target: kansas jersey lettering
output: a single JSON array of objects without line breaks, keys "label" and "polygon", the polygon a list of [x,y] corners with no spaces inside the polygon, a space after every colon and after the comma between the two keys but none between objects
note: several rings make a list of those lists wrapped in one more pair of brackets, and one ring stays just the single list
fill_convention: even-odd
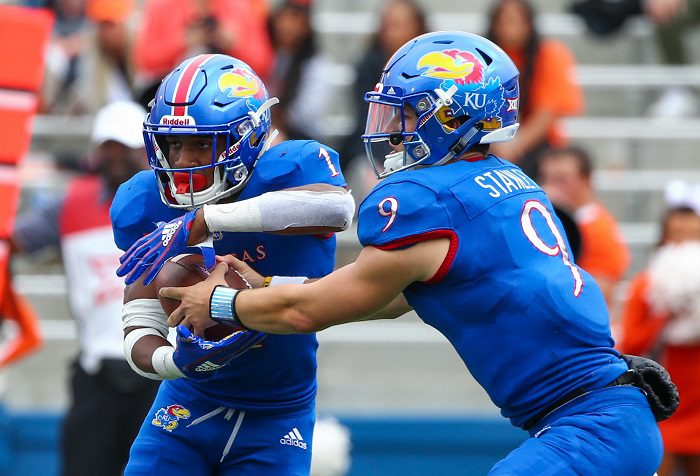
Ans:
[{"label": "kansas jersey lettering", "polygon": [[428,239],[445,237],[450,240],[449,252],[438,273],[429,281],[410,285],[403,293],[424,321],[441,331],[450,341],[473,375],[506,417],[519,427],[547,406],[579,386],[602,387],[628,368],[613,349],[605,302],[599,288],[588,274],[575,265],[560,224],[547,197],[537,185],[518,168],[493,156],[477,162],[460,161],[444,166],[410,170],[386,178],[360,205],[358,233],[362,245],[388,249],[404,247]]}]

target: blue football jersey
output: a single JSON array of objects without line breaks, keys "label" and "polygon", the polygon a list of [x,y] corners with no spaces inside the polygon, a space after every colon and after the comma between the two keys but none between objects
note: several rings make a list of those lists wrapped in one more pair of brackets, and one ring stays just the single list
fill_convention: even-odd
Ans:
[{"label": "blue football jersey", "polygon": [[[246,410],[289,410],[309,403],[314,398],[316,390],[316,351],[318,344],[314,334],[301,335],[269,335],[262,342],[262,347],[252,349],[218,372],[215,378],[203,383],[180,379],[162,382],[178,389],[197,394],[226,406]],[[216,233],[214,244],[217,254],[233,254],[264,275],[278,275],[320,277],[333,271],[336,243],[335,236],[287,236],[264,233]],[[268,192],[315,183],[325,183],[338,186],[345,186],[336,152],[314,141],[285,141],[273,147],[262,155],[238,201]],[[147,171],[138,174],[119,188],[110,211],[115,240],[120,249],[125,250],[139,238],[153,230],[159,221],[168,221],[184,213],[180,210],[173,209],[162,203],[154,173]]]},{"label": "blue football jersey", "polygon": [[490,154],[483,161],[459,161],[448,165],[407,170],[392,175],[381,182],[361,204],[358,221],[358,235],[363,246],[395,249],[433,238],[446,237],[451,243],[446,259],[436,275],[427,282],[415,282],[405,289],[404,295],[422,319],[447,337],[477,381],[483,386],[493,401],[515,426],[520,426],[551,404],[576,388],[600,388],[617,377],[628,368],[613,348],[606,303],[598,286],[590,275],[575,265],[560,223],[545,193],[517,167]]}]

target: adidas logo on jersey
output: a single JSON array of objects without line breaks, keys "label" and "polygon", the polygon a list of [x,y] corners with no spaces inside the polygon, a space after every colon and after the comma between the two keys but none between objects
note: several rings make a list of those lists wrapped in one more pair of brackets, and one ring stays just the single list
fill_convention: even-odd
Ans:
[{"label": "adidas logo on jersey", "polygon": [[281,444],[286,445],[295,446],[305,450],[307,449],[307,445],[304,441],[298,429],[296,427],[286,435],[281,438],[280,441]]},{"label": "adidas logo on jersey", "polygon": [[205,362],[199,365],[195,368],[195,371],[200,372],[206,372],[216,370],[222,367],[221,365],[216,364],[209,361],[205,361]]},{"label": "adidas logo on jersey", "polygon": [[162,242],[162,246],[167,246],[176,232],[179,228],[182,222],[183,221],[179,221],[172,224],[168,224],[164,226],[161,237]]}]

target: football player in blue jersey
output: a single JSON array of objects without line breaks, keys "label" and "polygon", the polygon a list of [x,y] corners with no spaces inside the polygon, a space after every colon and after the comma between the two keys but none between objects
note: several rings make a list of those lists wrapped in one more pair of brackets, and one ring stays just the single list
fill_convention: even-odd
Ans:
[{"label": "football player in blue jersey", "polygon": [[226,287],[222,277],[230,265],[259,282],[248,265],[232,257],[218,265],[208,280],[186,288],[162,288],[161,295],[182,300],[181,306],[170,315],[169,322],[209,322],[209,318],[239,323],[250,329],[279,334],[308,333],[350,321],[396,317],[412,309],[449,339],[474,377],[514,426],[527,430],[531,437],[492,468],[490,475],[561,475],[565,474],[651,476],[661,461],[662,444],[655,419],[667,418],[677,406],[677,394],[665,371],[652,361],[621,355],[613,348],[605,299],[592,277],[574,263],[563,229],[545,193],[515,165],[488,153],[490,143],[510,140],[516,132],[519,93],[517,68],[498,46],[479,36],[461,32],[436,32],[421,36],[404,45],[390,59],[375,90],[366,94],[369,110],[364,140],[371,163],[382,180],[360,204],[358,234],[363,248],[356,261],[319,280],[271,289],[234,290]]},{"label": "football player in blue jersey", "polygon": [[164,382],[132,448],[125,475],[309,475],[316,389],[316,339],[314,335],[278,336],[243,330],[219,341],[204,340],[204,326],[178,326],[175,348],[167,341],[166,315],[159,302],[153,278],[169,258],[192,250],[203,254],[208,265],[213,263],[214,254],[232,253],[268,273],[282,269],[286,274],[320,277],[334,270],[335,232],[348,228],[354,213],[354,202],[341,175],[337,153],[316,141],[288,141],[273,145],[269,108],[277,101],[268,97],[264,84],[245,63],[223,54],[192,57],[173,70],[162,82],[144,124],[144,138],[152,171],[139,173],[118,190],[110,211],[115,240],[124,253],[118,274],[126,277],[124,313],[125,353],[133,369],[140,374]]}]

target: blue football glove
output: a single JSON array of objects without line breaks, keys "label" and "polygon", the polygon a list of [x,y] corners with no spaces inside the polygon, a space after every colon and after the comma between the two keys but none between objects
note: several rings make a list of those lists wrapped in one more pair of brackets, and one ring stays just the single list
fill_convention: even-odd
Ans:
[{"label": "blue football glove", "polygon": [[196,246],[187,246],[189,232],[196,214],[196,209],[166,223],[161,221],[154,231],[135,242],[120,258],[121,264],[116,273],[119,277],[126,276],[125,281],[127,285],[132,284],[145,272],[144,286],[150,284],[168,259],[183,253],[195,253],[203,255],[205,267],[209,270],[215,263],[215,253],[211,237]]},{"label": "blue football glove", "polygon": [[247,351],[266,337],[265,333],[250,330],[234,332],[233,334],[218,341],[209,341],[195,335],[180,324],[177,328],[176,348],[173,357],[175,364],[188,379],[203,381],[208,380],[215,375],[216,371]]}]

